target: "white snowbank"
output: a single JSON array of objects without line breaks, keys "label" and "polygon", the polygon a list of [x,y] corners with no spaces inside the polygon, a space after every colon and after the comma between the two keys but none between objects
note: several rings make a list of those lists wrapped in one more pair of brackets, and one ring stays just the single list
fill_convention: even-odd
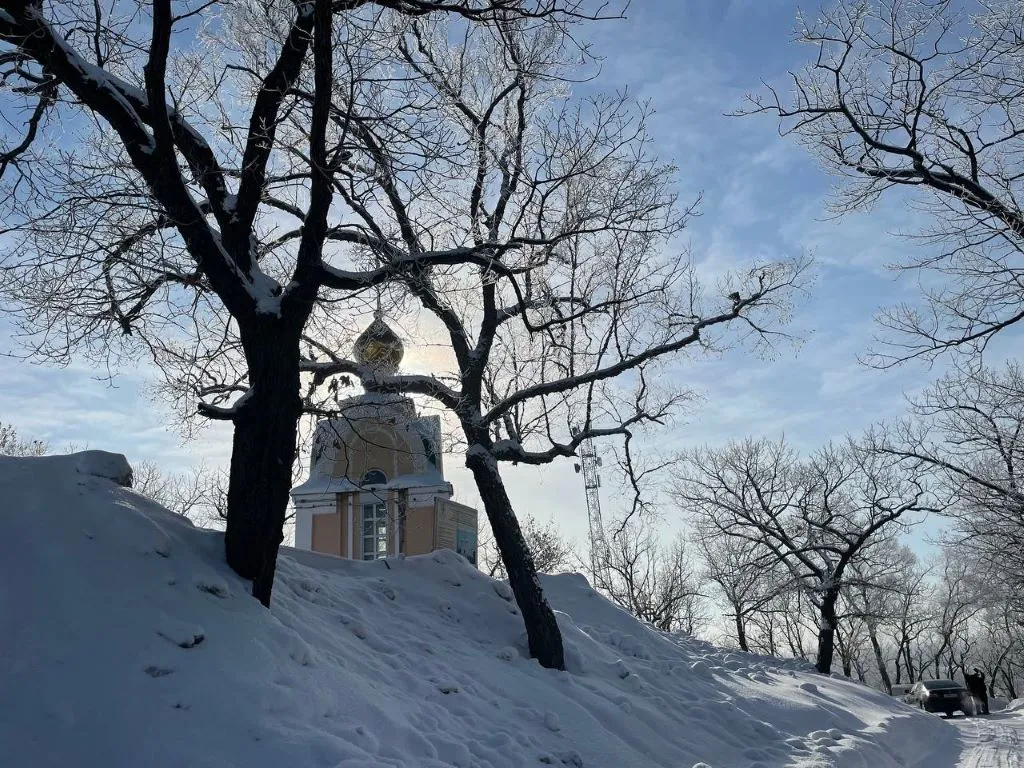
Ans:
[{"label": "white snowbank", "polygon": [[63,457],[51,457],[51,460],[58,461],[62,459],[73,460],[77,472],[83,474],[112,480],[119,485],[125,487],[131,487],[133,482],[133,471],[125,456],[98,450],[89,450]]},{"label": "white snowbank", "polygon": [[507,586],[482,575],[454,553],[362,564],[293,550],[283,552],[271,612],[264,610],[223,563],[221,534],[200,530],[137,494],[80,467],[95,460],[80,456],[0,460],[0,762],[5,766],[203,766],[393,768],[568,766],[591,768],[678,767],[907,766],[954,743],[954,729],[863,686],[814,674],[803,665],[729,651],[646,628],[593,592],[581,576],[555,576],[544,582],[565,634],[570,672],[550,672],[526,657],[523,627]]}]

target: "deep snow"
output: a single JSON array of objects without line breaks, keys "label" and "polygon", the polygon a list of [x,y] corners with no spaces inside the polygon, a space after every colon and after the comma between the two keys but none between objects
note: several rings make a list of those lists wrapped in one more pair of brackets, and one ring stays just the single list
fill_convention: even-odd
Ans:
[{"label": "deep snow", "polygon": [[69,456],[0,460],[0,763],[4,766],[211,766],[282,767],[583,766],[587,768],[812,766],[905,767],[954,750],[958,730],[861,685],[812,673],[805,665],[735,652],[645,627],[592,591],[581,575],[546,576],[544,585],[562,624],[570,670],[552,673],[525,657],[525,635],[508,587],[481,574],[455,553],[363,563],[290,550],[282,551],[272,611],[264,611],[222,561],[222,535],[200,529],[108,478],[124,479],[120,457],[92,452]]}]

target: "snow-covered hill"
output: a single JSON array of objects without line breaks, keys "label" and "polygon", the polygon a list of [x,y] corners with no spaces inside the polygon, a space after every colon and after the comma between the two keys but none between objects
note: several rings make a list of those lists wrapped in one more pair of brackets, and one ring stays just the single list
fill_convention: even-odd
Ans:
[{"label": "snow-covered hill", "polygon": [[0,764],[7,766],[188,766],[298,767],[573,766],[577,768],[799,766],[911,766],[951,746],[955,730],[863,686],[816,675],[801,665],[719,649],[697,640],[651,631],[592,591],[581,576],[549,576],[543,583],[563,625],[570,670],[549,672],[526,657],[523,628],[507,586],[483,576],[454,553],[365,564],[287,550],[281,559],[273,610],[265,611],[223,563],[221,535],[201,530],[111,480],[126,470],[120,456],[91,452],[57,457],[0,460]]}]

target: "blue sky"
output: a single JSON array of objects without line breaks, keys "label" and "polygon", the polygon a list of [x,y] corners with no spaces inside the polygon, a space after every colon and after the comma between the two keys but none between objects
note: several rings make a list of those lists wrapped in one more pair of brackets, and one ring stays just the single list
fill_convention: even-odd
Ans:
[{"label": "blue sky", "polygon": [[[680,361],[671,372],[704,395],[689,417],[659,438],[661,445],[682,446],[754,435],[785,436],[803,451],[903,412],[904,392],[924,385],[937,374],[917,365],[881,372],[859,365],[857,355],[867,350],[875,330],[872,317],[880,307],[917,296],[917,286],[909,276],[898,279],[883,267],[911,245],[891,233],[913,228],[912,214],[898,198],[885,199],[873,212],[828,221],[824,207],[832,182],[793,141],[779,137],[771,117],[726,117],[761,80],[777,81],[812,53],[790,42],[798,5],[788,0],[635,0],[627,21],[597,25],[591,37],[605,61],[599,84],[605,89],[628,87],[634,95],[652,101],[656,111],[651,127],[661,154],[679,164],[681,196],[704,195],[704,204],[688,235],[695,257],[709,273],[760,257],[812,252],[817,264],[818,281],[795,313],[793,329],[804,341],[798,348],[782,347],[771,360],[734,352],[710,361]],[[0,358],[0,421],[13,423],[28,437],[42,437],[59,449],[70,443],[123,452],[133,460],[153,460],[173,471],[201,462],[225,463],[231,446],[228,429],[218,424],[187,444],[182,441],[171,416],[148,398],[149,372],[144,369],[119,372],[113,383],[84,364],[60,370],[40,368],[6,357]],[[582,482],[567,462],[543,468],[508,468],[506,476],[519,512],[556,518],[567,533],[581,540],[587,524]],[[461,500],[476,503],[476,492],[458,457],[449,457],[446,467]],[[615,511],[619,493],[610,485],[603,490],[607,513]],[[667,528],[677,525],[671,510],[665,510]],[[0,339],[0,351],[7,352],[11,345]]]}]

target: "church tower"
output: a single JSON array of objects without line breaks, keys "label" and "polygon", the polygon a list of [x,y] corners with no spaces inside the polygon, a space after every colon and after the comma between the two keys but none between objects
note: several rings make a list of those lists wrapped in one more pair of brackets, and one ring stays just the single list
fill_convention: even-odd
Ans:
[{"label": "church tower", "polygon": [[[443,476],[440,416],[420,416],[411,398],[394,394],[368,392],[340,402],[338,416],[318,422],[314,437],[308,481],[291,490],[296,512],[295,547],[354,559],[371,560],[403,554],[424,554],[440,548],[454,549],[476,564],[477,510],[451,501],[453,487]],[[353,343],[354,360],[373,369],[380,378],[396,374],[404,354],[403,343],[377,311],[372,322]]]}]

